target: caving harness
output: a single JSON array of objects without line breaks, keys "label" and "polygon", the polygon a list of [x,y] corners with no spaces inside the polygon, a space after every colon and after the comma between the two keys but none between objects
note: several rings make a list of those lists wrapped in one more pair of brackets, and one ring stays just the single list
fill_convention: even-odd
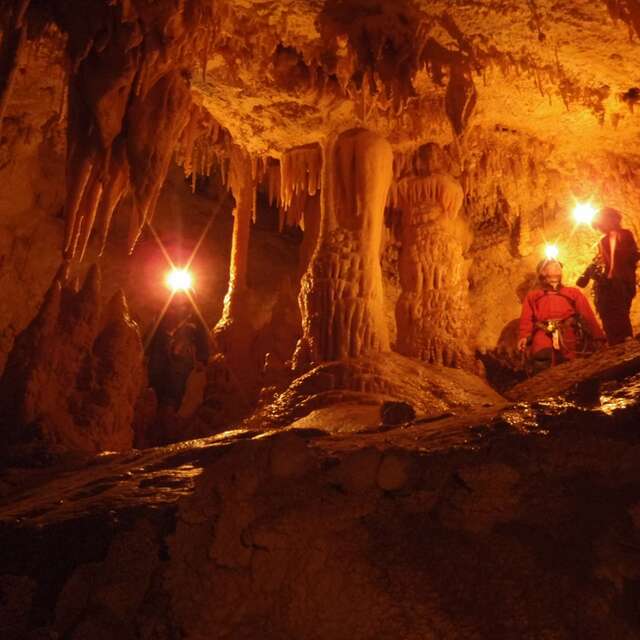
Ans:
[{"label": "caving harness", "polygon": [[537,319],[538,313],[538,302],[545,296],[550,294],[550,290],[545,290],[542,294],[536,297],[532,302],[534,317],[534,331],[543,331],[552,341],[551,358],[551,365],[556,366],[558,355],[562,353],[563,349],[569,350],[564,339],[564,332],[568,327],[572,328],[576,338],[575,351],[576,355],[581,356],[590,355],[594,350],[590,340],[590,334],[581,315],[576,310],[576,300],[558,291],[554,291],[553,295],[559,296],[568,301],[573,311],[568,317],[542,320]]}]

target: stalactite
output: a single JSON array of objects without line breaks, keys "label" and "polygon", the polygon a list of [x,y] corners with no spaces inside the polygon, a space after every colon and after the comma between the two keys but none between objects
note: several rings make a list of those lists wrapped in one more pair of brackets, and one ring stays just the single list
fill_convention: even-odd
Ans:
[{"label": "stalactite", "polygon": [[[53,25],[66,38],[69,75],[63,80],[66,109],[60,108],[60,120],[68,116],[66,223],[64,254],[69,259],[83,255],[93,231],[94,221],[98,219],[103,242],[115,207],[130,188],[134,196],[134,217],[131,222],[130,242],[132,246],[146,220],[151,217],[175,147],[192,102],[187,73],[198,59],[205,60],[216,39],[219,24],[209,0],[191,0],[186,7],[179,3],[172,7],[151,7],[139,2],[94,3],[90,20],[77,14],[76,8],[61,0],[55,0],[33,9],[28,0],[4,2],[0,59],[0,127],[21,50],[28,36],[36,39]],[[187,168],[209,172],[212,158],[204,148],[188,154]],[[118,140],[126,129],[127,146],[124,154]],[[217,123],[211,134],[218,137]],[[192,163],[197,156],[200,165]]]},{"label": "stalactite", "polygon": [[453,66],[451,73],[451,77],[448,84],[445,99],[445,109],[454,130],[457,135],[461,135],[465,130],[477,103],[477,94],[470,70],[457,66]]},{"label": "stalactite", "polygon": [[113,214],[126,193],[129,185],[129,166],[126,151],[126,143],[123,138],[119,138],[114,143],[110,159],[108,174],[105,181],[104,189],[97,214],[96,223],[99,240],[99,255],[103,255]]},{"label": "stalactite", "polygon": [[272,206],[280,202],[281,186],[280,188],[281,176],[280,166],[277,161],[273,160],[268,162],[265,170],[265,174],[268,202],[270,206]]},{"label": "stalactite", "polygon": [[98,208],[103,191],[103,185],[100,177],[92,174],[90,181],[91,188],[85,190],[85,194],[81,206],[83,213],[79,227],[78,225],[77,244],[74,244],[74,253],[78,249],[78,260],[82,261],[86,252],[89,241],[94,225]]},{"label": "stalactite", "polygon": [[294,193],[306,193],[313,196],[320,187],[321,155],[319,147],[316,143],[294,148],[284,153],[280,160],[280,203],[286,209],[290,208]]},{"label": "stalactite", "polygon": [[517,233],[517,246],[518,254],[524,257],[530,255],[533,249],[531,241],[529,214],[526,212],[521,212],[518,218]]},{"label": "stalactite", "polygon": [[306,202],[308,197],[313,197],[320,190],[322,161],[321,151],[319,145],[315,143],[287,150],[282,156],[278,165],[273,161],[266,165],[264,175],[266,179],[267,193],[270,205],[278,201],[279,209],[279,227],[281,231],[286,226],[302,225]]},{"label": "stalactite", "polygon": [[202,166],[195,165],[194,158],[194,148],[196,136],[199,117],[198,110],[192,108],[190,114],[189,120],[182,137],[183,138],[180,142],[182,147],[180,150],[181,155],[180,160],[186,176],[190,175],[195,176],[198,168],[202,173]]},{"label": "stalactite", "polygon": [[[135,98],[127,114],[129,126],[129,134],[127,138],[127,148],[131,173],[131,181],[134,198],[134,207],[129,237],[129,249],[132,250],[145,223],[152,217],[159,194],[167,174],[174,149],[182,132],[188,121],[191,102],[191,93],[188,85],[179,71],[172,71],[160,79],[149,91],[146,96]],[[157,135],[158,130],[162,131],[162,136]],[[149,154],[150,149],[154,150],[154,154]]]},{"label": "stalactite", "polygon": [[223,175],[223,184],[226,184],[225,158],[229,155],[229,144],[230,136],[227,130],[221,127],[206,109],[200,105],[192,104],[190,110],[189,119],[178,141],[175,152],[175,161],[182,166],[186,177],[191,177],[192,190],[195,190],[197,175],[206,176],[211,175],[211,171],[214,164],[219,164]]},{"label": "stalactite", "polygon": [[69,159],[67,166],[67,191],[65,207],[66,221],[66,227],[64,249],[65,257],[73,258],[78,242],[78,237],[81,220],[80,208],[96,159],[92,157],[82,156],[80,151],[76,150],[73,144],[68,153]]}]

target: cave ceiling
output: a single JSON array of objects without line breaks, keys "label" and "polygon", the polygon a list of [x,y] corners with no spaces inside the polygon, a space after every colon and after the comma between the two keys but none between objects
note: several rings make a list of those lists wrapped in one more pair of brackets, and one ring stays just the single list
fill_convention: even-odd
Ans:
[{"label": "cave ceiling", "polygon": [[387,136],[397,150],[428,141],[447,143],[475,126],[520,132],[546,140],[569,155],[589,151],[627,152],[635,146],[640,121],[633,108],[640,84],[638,34],[640,7],[634,0],[511,0],[485,3],[476,0],[393,2],[248,1],[217,3],[217,33],[206,55],[206,65],[200,64],[193,70],[193,87],[201,103],[229,130],[233,138],[253,153],[276,155],[290,147],[325,139],[330,133],[359,125],[375,129]]},{"label": "cave ceiling", "polygon": [[[388,140],[394,153],[394,185],[401,178],[406,159],[425,142],[448,146],[448,161],[434,169],[467,179],[477,165],[499,183],[503,171],[517,180],[527,171],[533,176],[563,174],[565,187],[554,187],[556,200],[565,203],[567,191],[602,194],[622,207],[635,200],[640,91],[640,0],[452,0],[258,0],[72,0],[0,0],[0,124],[27,129],[44,102],[26,95],[45,85],[61,106],[53,116],[43,113],[40,120],[66,129],[65,255],[83,257],[94,229],[105,242],[113,214],[129,193],[134,201],[128,243],[132,250],[146,222],[151,219],[173,157],[189,175],[208,174],[216,164],[240,187],[232,164],[252,160],[251,180],[255,185],[269,175],[267,156],[282,160],[291,149],[310,149],[282,163],[281,197],[299,189],[289,165],[305,179],[309,162],[319,171],[318,148],[351,128],[366,128]],[[48,47],[60,62],[48,69],[34,66]],[[540,198],[529,198],[528,209],[540,207]],[[607,184],[622,183],[617,191]]]}]

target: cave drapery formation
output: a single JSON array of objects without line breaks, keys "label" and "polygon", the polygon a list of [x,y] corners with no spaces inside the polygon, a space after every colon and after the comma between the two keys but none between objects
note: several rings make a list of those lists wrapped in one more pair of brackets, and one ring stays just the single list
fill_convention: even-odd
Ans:
[{"label": "cave drapery formation", "polygon": [[[74,640],[90,637],[192,638],[555,637],[638,637],[637,594],[640,572],[621,548],[638,549],[640,486],[637,476],[638,375],[640,350],[634,340],[588,364],[510,387],[523,373],[514,329],[546,243],[558,244],[569,285],[591,260],[598,234],[570,219],[575,201],[620,208],[626,226],[640,238],[640,74],[640,0],[286,0],[0,0],[0,535],[10,542],[36,521],[35,546],[58,536],[47,524],[94,516],[96,494],[110,507],[103,538],[62,568],[29,565],[29,576],[20,575],[23,554],[0,570],[0,614],[14,621],[15,638],[30,640],[25,624]],[[180,406],[166,405],[151,385],[148,350],[170,300],[162,281],[171,261],[194,269],[193,304],[209,338],[210,357],[187,372]],[[62,478],[38,496],[29,483],[48,482],[48,471],[27,479],[14,507],[4,498],[22,483],[22,467],[79,465],[90,459],[82,479]],[[606,380],[601,410],[585,408],[582,396]],[[578,594],[585,620],[567,619],[571,595]],[[514,588],[534,575],[525,604],[513,601]],[[497,549],[501,565],[487,590],[491,550]],[[143,577],[123,586],[119,568],[126,564]],[[594,491],[600,501],[598,525],[585,504]],[[590,424],[590,441],[574,442],[579,421]],[[137,517],[121,533],[114,523],[124,511]],[[463,575],[478,604],[455,588]],[[304,500],[305,490],[322,505],[316,513]],[[640,303],[634,302],[631,322],[640,326]],[[621,473],[614,484],[607,479],[620,459]],[[533,405],[558,391],[570,396]],[[568,545],[577,552],[555,567]]]}]

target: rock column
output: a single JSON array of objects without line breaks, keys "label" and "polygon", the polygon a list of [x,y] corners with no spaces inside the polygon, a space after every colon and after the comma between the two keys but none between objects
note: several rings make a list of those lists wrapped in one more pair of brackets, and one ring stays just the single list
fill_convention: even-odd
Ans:
[{"label": "rock column", "polygon": [[318,244],[303,278],[300,296],[303,326],[303,336],[296,351],[295,364],[299,369],[324,361],[340,360],[389,349],[389,340],[383,312],[382,276],[380,266],[380,251],[384,209],[392,177],[392,151],[388,142],[376,134],[361,128],[343,132],[324,151],[321,225]]},{"label": "rock column", "polygon": [[476,366],[469,347],[469,317],[467,267],[464,254],[468,233],[465,225],[458,215],[463,199],[463,192],[458,182],[447,174],[433,174],[403,179],[404,184],[399,185],[399,203],[402,209],[402,245],[399,262],[402,293],[396,306],[397,334],[397,350],[404,355],[417,358],[429,363],[475,370]]}]

